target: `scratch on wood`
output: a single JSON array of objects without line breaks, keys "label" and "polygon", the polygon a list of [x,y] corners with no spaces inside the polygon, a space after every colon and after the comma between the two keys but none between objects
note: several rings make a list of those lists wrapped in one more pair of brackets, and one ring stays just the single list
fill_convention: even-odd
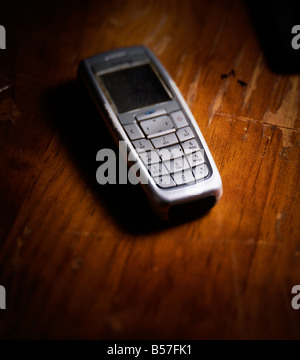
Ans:
[{"label": "scratch on wood", "polygon": [[165,50],[171,41],[171,36],[169,35],[165,35],[160,39],[161,40],[157,42],[156,46],[153,47],[154,52],[158,55],[161,55]]},{"label": "scratch on wood", "polygon": [[[225,94],[229,85],[229,78],[226,78],[214,99],[210,107],[209,114],[209,118],[207,127],[209,127],[211,123],[212,120],[221,107],[224,97]],[[234,68],[237,68],[243,56],[244,52],[244,47],[242,47],[234,63]]]},{"label": "scratch on wood", "polygon": [[283,147],[292,147],[293,145],[290,140],[290,136],[291,132],[285,128],[293,129],[295,126],[295,121],[297,120],[300,107],[299,104],[299,76],[290,76],[290,89],[287,93],[285,97],[282,101],[280,106],[276,113],[272,113],[270,109],[264,114],[263,121],[276,126],[281,127],[283,138]]},{"label": "scratch on wood", "polygon": [[191,106],[194,100],[195,96],[197,92],[198,85],[200,78],[201,73],[201,69],[200,66],[190,86],[189,87],[187,95],[187,103]]},{"label": "scratch on wood", "polygon": [[0,89],[0,93],[3,92],[11,87],[11,85],[7,85],[5,86]]},{"label": "scratch on wood", "polygon": [[222,34],[225,21],[226,21],[227,15],[225,14],[222,19],[218,28],[218,30],[216,34],[213,42],[212,45],[211,49],[208,56],[211,57],[213,54],[220,39],[221,35]]},{"label": "scratch on wood", "polygon": [[167,14],[163,14],[160,19],[158,23],[156,23],[154,28],[150,33],[145,39],[144,41],[145,45],[149,45],[152,43],[156,43],[156,41],[155,37],[157,36],[164,26],[168,17],[168,15]]},{"label": "scratch on wood", "polygon": [[264,157],[267,149],[268,144],[270,140],[270,136],[267,136],[267,140],[265,146],[261,159],[262,161]]},{"label": "scratch on wood", "polygon": [[279,128],[285,130],[296,132],[300,132],[300,129],[297,129],[288,127],[281,125],[277,125],[275,126],[274,124],[259,120],[259,119],[247,117],[248,116],[238,116],[231,114],[224,113],[222,112],[218,112],[218,116],[220,116],[224,117],[226,121],[238,120],[253,123],[259,123],[266,127],[268,126],[270,127]]},{"label": "scratch on wood", "polygon": [[262,163],[263,160],[270,140],[270,136],[268,136],[267,139],[263,152],[260,162],[257,172],[255,180],[253,184],[253,188],[252,186],[253,190],[255,186],[257,181],[258,177],[259,176]]},{"label": "scratch on wood", "polygon": [[179,60],[179,64],[175,79],[177,83],[178,83],[183,73],[184,63],[184,62],[186,58],[186,52],[182,53]]},{"label": "scratch on wood", "polygon": [[244,54],[244,46],[243,46],[238,54],[236,58],[236,61],[234,63],[234,68],[237,69],[239,65]]},{"label": "scratch on wood", "polygon": [[267,129],[271,126],[273,125],[268,125],[264,123],[262,123],[261,136],[261,140],[263,138]]},{"label": "scratch on wood", "polygon": [[276,215],[275,232],[277,237],[281,240],[282,240],[281,228],[280,226],[282,219],[284,219],[286,215],[287,214],[283,211],[281,212]]},{"label": "scratch on wood", "polygon": [[11,87],[11,81],[12,83],[11,79],[10,79],[6,76],[2,74],[0,74],[0,93],[4,91],[5,91]]},{"label": "scratch on wood", "polygon": [[209,118],[207,127],[209,127],[211,123],[212,120],[220,108],[223,101],[224,95],[228,87],[228,85],[229,83],[227,79],[222,85],[214,99],[210,107],[209,112]]},{"label": "scratch on wood", "polygon": [[256,90],[257,82],[258,79],[262,69],[262,63],[263,57],[264,56],[260,55],[256,64],[256,66],[252,76],[249,83],[248,84],[245,96],[243,103],[242,108],[245,108],[247,105],[254,91]]}]

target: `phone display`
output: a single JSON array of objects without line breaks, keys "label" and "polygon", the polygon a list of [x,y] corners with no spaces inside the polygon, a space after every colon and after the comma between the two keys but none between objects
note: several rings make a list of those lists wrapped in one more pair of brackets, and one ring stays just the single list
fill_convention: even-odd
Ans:
[{"label": "phone display", "polygon": [[121,70],[100,75],[100,77],[109,94],[112,101],[120,113],[136,109],[170,100],[170,97],[166,90],[149,64],[137,66]]}]

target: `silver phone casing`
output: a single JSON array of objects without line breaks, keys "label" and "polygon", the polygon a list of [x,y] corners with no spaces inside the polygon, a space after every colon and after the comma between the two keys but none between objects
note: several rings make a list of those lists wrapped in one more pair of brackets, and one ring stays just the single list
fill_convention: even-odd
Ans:
[{"label": "silver phone casing", "polygon": [[[135,154],[135,160],[132,162],[138,162],[141,173],[141,177],[146,177],[149,183],[141,185],[147,196],[152,207],[159,216],[164,219],[169,219],[168,214],[171,207],[213,196],[218,201],[222,195],[222,181],[218,170],[209,149],[194,117],[176,85],[162,65],[149,49],[143,46],[137,46],[135,47],[125,48],[114,50],[91,57],[84,60],[80,63],[78,75],[85,86],[97,107],[98,111],[102,114],[111,133],[117,143],[120,141],[126,141],[128,148],[128,152]],[[121,124],[112,106],[97,80],[93,68],[100,60],[107,59],[118,59],[122,62],[122,56],[129,56],[132,51],[145,54],[156,68],[168,87],[171,91],[188,117],[196,133],[199,138],[211,166],[212,174],[208,179],[188,185],[184,185],[173,188],[164,189],[157,186],[154,180],[149,173],[146,167],[139,157],[131,142]],[[137,108],[136,113],[142,110]],[[127,154],[124,155],[127,160]]]}]

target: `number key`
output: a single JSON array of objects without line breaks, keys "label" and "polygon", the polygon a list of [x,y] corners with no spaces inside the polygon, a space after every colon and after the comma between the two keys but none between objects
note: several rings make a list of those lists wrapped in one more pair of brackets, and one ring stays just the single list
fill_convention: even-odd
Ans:
[{"label": "number key", "polygon": [[181,142],[190,139],[194,137],[194,135],[192,129],[189,127],[185,127],[183,128],[182,128],[177,131],[177,135],[179,139]]},{"label": "number key", "polygon": [[141,152],[151,150],[153,149],[153,147],[150,141],[145,139],[140,139],[142,140],[136,140],[132,142],[137,151],[137,152]]},{"label": "number key", "polygon": [[168,135],[155,138],[151,139],[152,142],[155,148],[160,148],[175,144],[176,143],[178,143],[178,141],[176,136],[173,132],[172,134],[168,134]]},{"label": "number key", "polygon": [[140,138],[144,138],[144,136],[142,132],[137,125],[138,124],[128,124],[130,125],[125,125],[124,128],[127,134],[131,140],[139,139]]},{"label": "number key", "polygon": [[183,171],[173,174],[174,179],[177,185],[181,185],[191,183],[195,181],[194,177],[191,171],[192,170],[183,170]]},{"label": "number key", "polygon": [[200,150],[200,148],[195,138],[192,139],[187,141],[186,141],[181,144],[183,148],[185,153],[187,154]]}]

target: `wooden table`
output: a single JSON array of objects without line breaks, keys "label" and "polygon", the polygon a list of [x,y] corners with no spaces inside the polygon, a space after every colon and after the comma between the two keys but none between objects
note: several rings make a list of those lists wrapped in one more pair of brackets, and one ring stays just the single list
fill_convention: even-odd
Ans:
[{"label": "wooden table", "polygon": [[[7,49],[0,52],[0,140],[1,162],[0,284],[6,287],[7,309],[0,311],[0,338],[171,339],[300,339],[300,311],[292,308],[292,287],[300,282],[299,170],[300,154],[300,75],[279,75],[269,70],[243,2],[237,1],[77,1],[69,2],[55,1],[29,6],[26,1],[16,9],[7,4],[0,19],[7,32]],[[143,195],[136,187],[121,185],[100,186],[96,181],[96,151],[113,145],[91,102],[75,80],[80,59],[107,50],[144,43],[156,54],[178,85],[201,129],[222,176],[224,191],[221,201],[206,215],[185,223],[165,224],[155,221],[148,212]]]}]

